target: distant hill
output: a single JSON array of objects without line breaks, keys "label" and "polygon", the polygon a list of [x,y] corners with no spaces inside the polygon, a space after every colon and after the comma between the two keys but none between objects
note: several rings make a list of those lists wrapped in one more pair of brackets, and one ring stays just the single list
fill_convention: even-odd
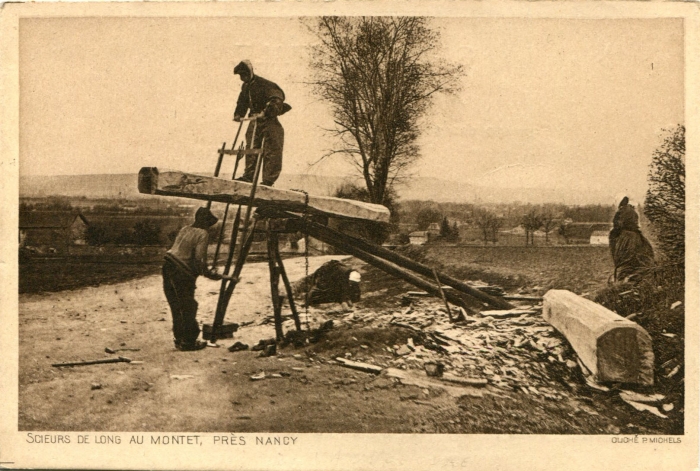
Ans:
[{"label": "distant hill", "polygon": [[84,196],[88,198],[125,198],[130,199],[139,197],[136,174],[96,174],[92,175],[71,175],[49,176],[26,176],[20,177],[19,184],[20,197],[34,197],[57,196],[79,197]]},{"label": "distant hill", "polygon": [[[608,203],[608,197],[587,192],[563,189],[545,188],[491,188],[466,183],[426,177],[416,177],[409,182],[398,187],[397,192],[402,200],[432,200],[438,202],[473,203],[500,203],[517,202],[537,204],[545,203],[586,204]],[[138,193],[136,174],[98,174],[94,175],[30,176],[20,177],[20,197],[65,196],[69,197],[138,199],[149,196]],[[288,175],[282,174],[275,187],[286,189],[301,189],[317,195],[330,195],[348,179],[344,177],[309,175]]]},{"label": "distant hill", "polygon": [[[132,199],[148,197],[139,193],[137,188],[138,180],[137,174],[96,174],[92,175],[27,176],[20,177],[19,186],[20,197],[39,197],[56,196],[98,198],[119,198]],[[276,187],[284,189],[301,189],[317,195],[331,195],[346,179],[342,177],[331,177],[311,175],[286,175],[282,174],[276,183]]]}]

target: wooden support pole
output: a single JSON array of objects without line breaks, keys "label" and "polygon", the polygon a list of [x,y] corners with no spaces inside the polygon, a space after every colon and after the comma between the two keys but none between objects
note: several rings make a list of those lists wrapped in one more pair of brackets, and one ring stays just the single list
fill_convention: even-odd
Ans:
[{"label": "wooden support pole", "polygon": [[445,305],[447,311],[448,317],[450,322],[453,322],[452,314],[450,309],[449,304],[446,298],[436,270],[434,268],[433,270],[434,278],[435,278],[440,294],[441,297]]},{"label": "wooden support pole", "polygon": [[277,236],[267,229],[267,248],[268,262],[270,273],[270,284],[274,318],[276,337],[279,342],[284,338],[284,334],[282,325],[281,306],[281,300],[279,294],[279,273],[274,252],[274,247],[277,243]]},{"label": "wooden support pole", "polygon": [[[215,344],[216,340],[216,333],[221,325],[223,325],[223,320],[227,305],[224,305],[225,296],[228,281],[226,279],[222,279],[216,308],[214,321],[212,325],[212,335],[210,341]],[[232,232],[231,239],[229,243],[229,251],[224,269],[224,275],[229,273],[233,257],[240,223],[241,208],[239,205],[232,227]]]},{"label": "wooden support pole", "polygon": [[[312,222],[308,222],[307,227],[312,228],[316,234],[325,234],[340,241],[346,246],[352,246],[388,261],[426,277],[434,277],[432,268],[389,250],[362,240],[348,236],[325,226]],[[500,298],[491,296],[452,277],[438,272],[437,274],[439,282],[452,287],[456,290],[473,297],[488,304],[489,306],[500,309],[513,309],[514,306]],[[320,240],[322,238],[312,235]]]},{"label": "wooden support pole", "polygon": [[[221,149],[219,149],[219,154],[214,174],[214,177],[218,177],[222,164],[225,153],[226,147],[226,142],[223,142]],[[208,199],[206,207],[210,210],[212,201]]]},{"label": "wooden support pole", "polygon": [[[306,228],[309,235],[321,241],[334,246],[382,270],[391,275],[404,280],[423,290],[428,292],[435,296],[440,296],[438,286],[432,284],[393,263],[387,261],[347,243],[342,239],[327,231],[319,230],[319,225],[312,223],[308,223]],[[467,310],[466,302],[457,293],[445,292],[445,296],[450,302]]]},{"label": "wooden support pole", "polygon": [[227,203],[225,209],[217,241],[216,249],[213,258],[211,268],[215,269],[218,262],[218,258],[223,240],[228,213],[230,204]]},{"label": "wooden support pole", "polygon": [[301,332],[301,324],[299,315],[296,306],[293,295],[293,291],[292,287],[285,270],[281,256],[278,249],[276,252],[277,261],[278,265],[283,282],[286,291],[289,304],[295,324],[296,330]]},{"label": "wooden support pole", "polygon": [[251,247],[253,240],[254,229],[257,223],[257,219],[253,219],[253,228],[244,242],[241,248],[237,262],[232,275],[232,279],[228,284],[225,295],[223,307],[223,312],[225,313],[227,307],[234,289],[237,283]]}]

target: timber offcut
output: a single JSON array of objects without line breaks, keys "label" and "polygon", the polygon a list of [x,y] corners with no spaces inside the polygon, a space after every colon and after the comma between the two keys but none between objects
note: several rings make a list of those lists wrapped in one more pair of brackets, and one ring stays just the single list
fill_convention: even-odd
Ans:
[{"label": "timber offcut", "polygon": [[[139,171],[138,188],[140,193],[168,196],[175,196],[226,203],[246,205],[250,203],[251,183],[228,180],[215,177],[197,175],[176,171],[160,171],[154,167],[144,167]],[[302,191],[286,190],[260,185],[258,185],[252,205],[257,207],[272,206],[277,209],[295,212],[305,212],[332,217],[364,220],[385,223],[389,223],[390,211],[381,205],[339,198],[309,195],[307,204],[307,197]]]},{"label": "timber offcut", "polygon": [[547,321],[566,337],[584,365],[592,372],[598,382],[634,383],[649,386],[654,384],[654,355],[650,336],[641,326],[616,314],[602,306],[566,290],[550,290],[544,295],[543,317]]}]

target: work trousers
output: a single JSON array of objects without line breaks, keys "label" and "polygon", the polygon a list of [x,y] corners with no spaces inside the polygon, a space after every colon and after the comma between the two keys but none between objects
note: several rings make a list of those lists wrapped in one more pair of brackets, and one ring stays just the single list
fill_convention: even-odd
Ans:
[{"label": "work trousers", "polygon": [[198,304],[195,299],[196,279],[191,275],[186,273],[172,262],[167,259],[163,266],[163,288],[172,313],[174,339],[176,344],[193,344],[199,336],[200,329],[196,319]]},{"label": "work trousers", "polygon": [[[258,120],[254,144],[253,148],[260,148],[264,139],[262,178],[261,184],[268,186],[272,186],[278,178],[282,169],[282,164],[284,140],[284,130],[278,119],[276,118],[266,118]],[[256,160],[256,156],[247,154],[245,170],[242,180],[252,182],[254,175]],[[248,127],[246,134],[246,141],[249,148],[253,137],[253,131],[254,125],[252,122]]]}]

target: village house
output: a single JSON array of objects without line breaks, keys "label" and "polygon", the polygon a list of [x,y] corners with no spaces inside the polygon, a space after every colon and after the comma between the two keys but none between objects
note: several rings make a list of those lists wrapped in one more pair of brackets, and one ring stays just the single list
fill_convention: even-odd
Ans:
[{"label": "village house", "polygon": [[431,233],[428,231],[416,231],[409,234],[410,244],[415,245],[424,245],[429,241],[431,237]]},{"label": "village house", "polygon": [[71,245],[86,245],[86,234],[89,224],[85,217],[79,212],[59,211],[21,211],[19,217],[19,248],[32,249],[40,253],[47,253],[68,254]]},{"label": "village house", "polygon": [[[604,233],[606,241],[603,245],[607,245],[607,237],[608,233],[612,227],[612,223],[586,222],[569,223],[566,227],[566,238],[568,239],[568,243],[579,244],[593,244],[593,235],[597,233]],[[600,240],[600,235],[597,235],[595,241]],[[602,244],[594,244],[598,246]]]},{"label": "village house", "polygon": [[605,246],[609,245],[609,231],[602,231],[598,230],[593,232],[590,237],[590,244],[593,245]]}]

